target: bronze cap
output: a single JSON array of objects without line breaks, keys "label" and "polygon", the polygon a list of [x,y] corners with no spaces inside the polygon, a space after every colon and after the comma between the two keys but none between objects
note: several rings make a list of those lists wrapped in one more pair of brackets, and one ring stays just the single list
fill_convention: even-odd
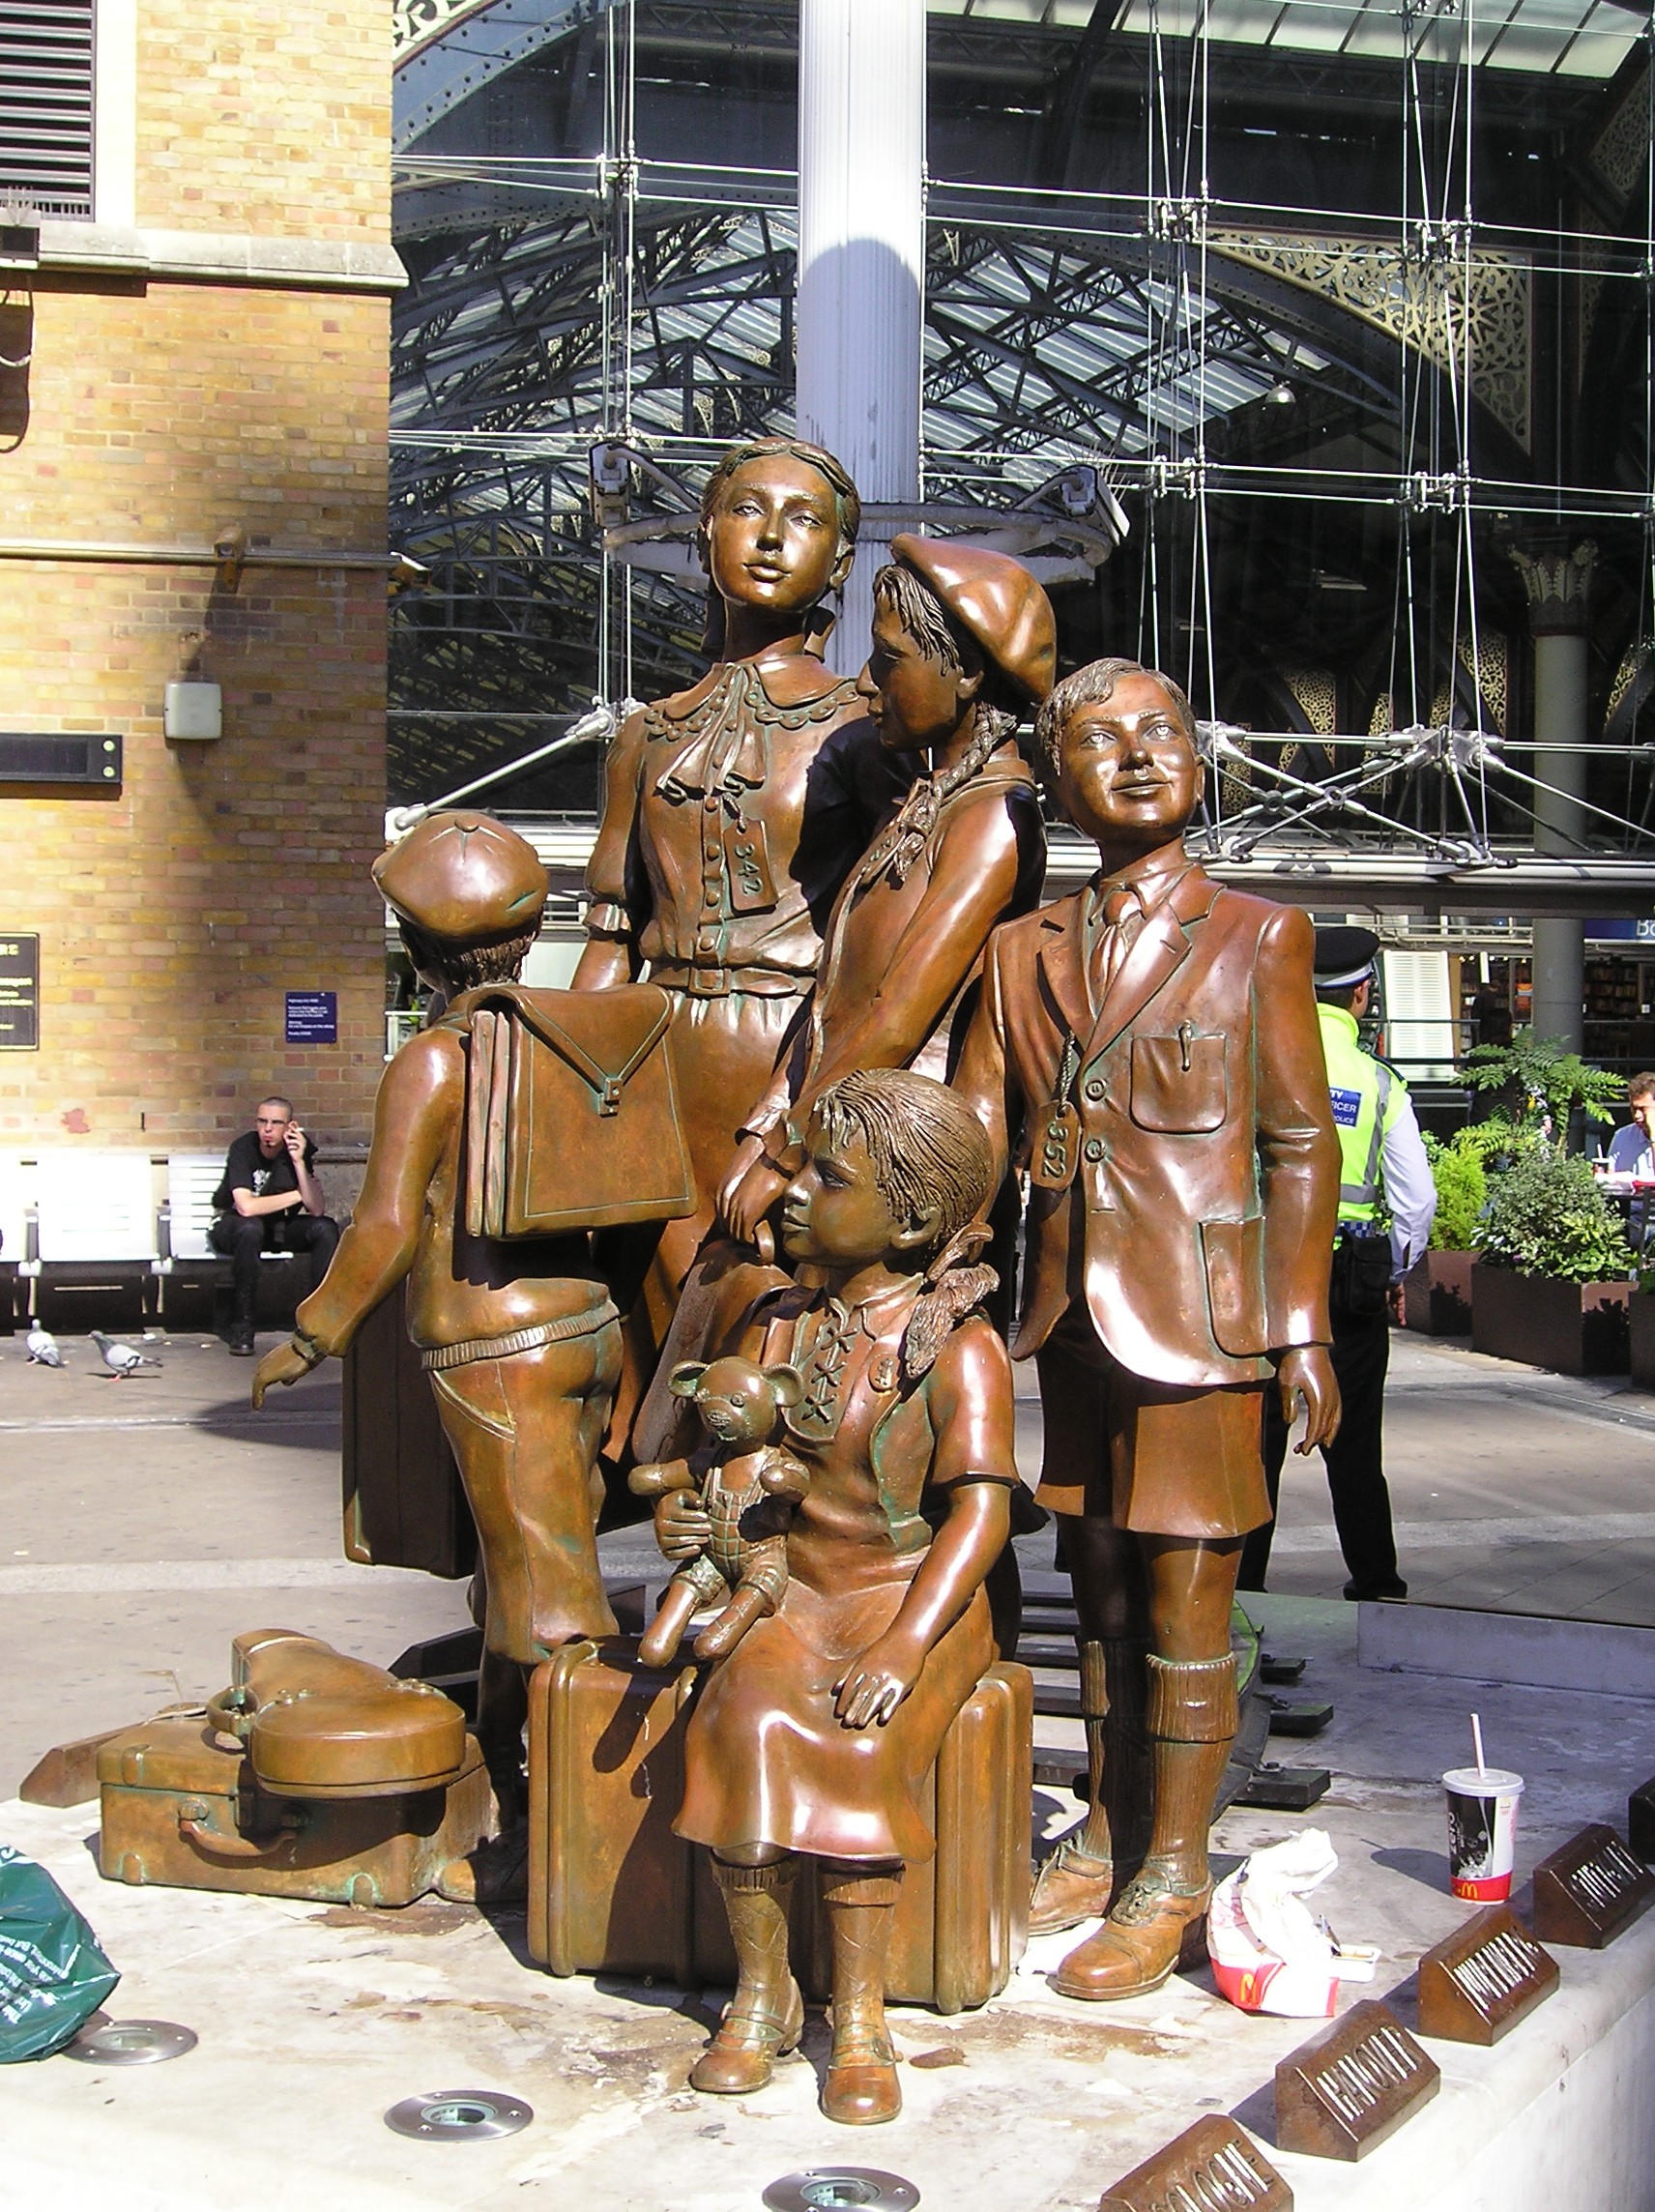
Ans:
[{"label": "bronze cap", "polygon": [[972,635],[989,661],[1035,706],[1052,692],[1056,671],[1056,634],[1054,614],[1044,590],[1028,568],[1014,558],[953,540],[935,540],[905,533],[890,541],[891,561],[912,569],[933,592],[955,620]]},{"label": "bronze cap", "polygon": [[545,869],[527,840],[496,820],[467,809],[430,815],[375,862],[371,871],[378,889],[392,909],[433,939],[443,943],[468,945],[527,933],[537,927],[550,888]]}]

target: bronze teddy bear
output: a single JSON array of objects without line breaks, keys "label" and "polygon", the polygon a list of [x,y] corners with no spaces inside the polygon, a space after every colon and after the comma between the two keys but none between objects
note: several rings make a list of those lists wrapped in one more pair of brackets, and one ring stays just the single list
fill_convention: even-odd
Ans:
[{"label": "bronze teddy bear", "polygon": [[809,1485],[809,1471],[795,1454],[772,1441],[785,1410],[799,1403],[802,1380],[792,1365],[761,1366],[748,1358],[727,1355],[709,1363],[682,1362],[669,1377],[672,1392],[694,1402],[708,1440],[691,1457],[636,1467],[628,1478],[633,1495],[653,1499],[670,1492],[698,1489],[712,1528],[703,1552],[676,1572],[639,1646],[640,1659],[651,1667],[670,1664],[693,1615],[729,1589],[732,1599],[694,1642],[695,1657],[708,1662],[727,1655],[755,1621],[775,1612],[787,1584],[786,1530]]}]

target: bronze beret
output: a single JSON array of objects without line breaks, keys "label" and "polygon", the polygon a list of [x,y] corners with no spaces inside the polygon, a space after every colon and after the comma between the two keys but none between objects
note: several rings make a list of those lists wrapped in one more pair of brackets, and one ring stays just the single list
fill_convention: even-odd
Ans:
[{"label": "bronze beret", "polygon": [[372,865],[375,884],[391,908],[432,938],[446,944],[467,946],[525,933],[537,928],[549,889],[546,870],[526,839],[491,817],[465,809],[430,815]]},{"label": "bronze beret", "polygon": [[1042,586],[1023,564],[1008,556],[952,540],[930,539],[905,533],[891,540],[891,560],[915,572],[975,641],[989,662],[1034,705],[1042,703],[1052,690],[1056,673],[1056,630],[1052,608]]}]

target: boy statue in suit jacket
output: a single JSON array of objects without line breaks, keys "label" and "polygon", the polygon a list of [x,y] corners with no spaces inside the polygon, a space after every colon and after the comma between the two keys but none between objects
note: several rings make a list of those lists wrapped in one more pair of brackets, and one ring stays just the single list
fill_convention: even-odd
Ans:
[{"label": "boy statue in suit jacket", "polygon": [[1210,1896],[1205,1838],[1238,1713],[1229,1621],[1242,1539],[1271,1515],[1261,1461],[1262,1394],[1274,1379],[1290,1420],[1301,1398],[1308,1417],[1302,1452],[1332,1437],[1339,1418],[1326,1295],[1340,1173],[1312,984],[1313,930],[1305,915],[1217,886],[1186,853],[1182,835],[1203,789],[1191,708],[1176,684],[1132,662],[1105,658],[1065,679],[1040,712],[1036,735],[1063,811],[1099,845],[1100,871],[1081,891],[997,930],[956,1083],[985,1121],[998,1153],[1030,1176],[1023,1304],[1013,1356],[1036,1356],[1046,1423],[1041,1502],[1058,1513],[1081,1621],[1082,1692],[1092,1781],[1089,1818],[1041,1871],[1031,1925],[1046,1933],[1108,1911],[1105,1925],[1065,1959],[1056,1986],[1084,1999],[1135,1996],[1167,1979]]}]

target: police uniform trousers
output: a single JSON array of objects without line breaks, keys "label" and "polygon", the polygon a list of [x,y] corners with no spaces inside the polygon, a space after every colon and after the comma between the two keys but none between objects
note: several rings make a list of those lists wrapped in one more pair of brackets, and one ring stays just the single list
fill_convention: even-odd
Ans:
[{"label": "police uniform trousers", "polygon": [[[1389,1316],[1351,1316],[1336,1303],[1331,1310],[1333,1336],[1330,1356],[1344,1407],[1339,1434],[1333,1443],[1322,1447],[1337,1534],[1350,1579],[1349,1594],[1358,1598],[1401,1595],[1389,1495],[1382,1465],[1382,1412],[1390,1345]],[[1237,1587],[1256,1590],[1264,1588],[1281,1475],[1290,1431],[1281,1413],[1279,1393],[1272,1387],[1264,1400],[1263,1457],[1272,1519],[1253,1532],[1244,1549]]]}]

